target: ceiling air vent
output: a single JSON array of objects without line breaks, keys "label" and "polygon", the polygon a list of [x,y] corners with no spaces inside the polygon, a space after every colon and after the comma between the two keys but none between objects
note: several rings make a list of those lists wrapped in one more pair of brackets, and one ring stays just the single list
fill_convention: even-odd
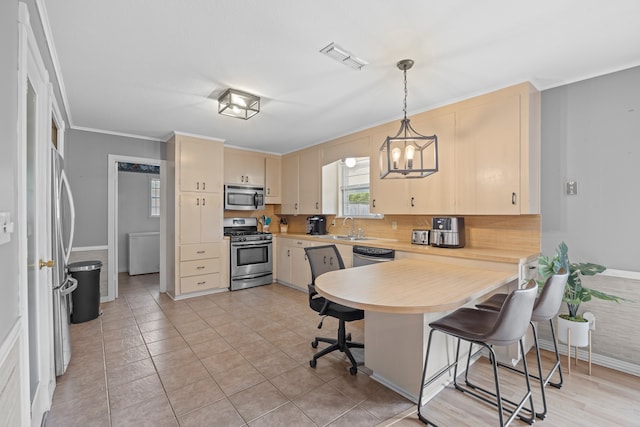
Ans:
[{"label": "ceiling air vent", "polygon": [[354,69],[359,70],[363,67],[369,64],[363,60],[358,58],[348,51],[339,46],[332,42],[327,46],[320,50],[320,52]]}]

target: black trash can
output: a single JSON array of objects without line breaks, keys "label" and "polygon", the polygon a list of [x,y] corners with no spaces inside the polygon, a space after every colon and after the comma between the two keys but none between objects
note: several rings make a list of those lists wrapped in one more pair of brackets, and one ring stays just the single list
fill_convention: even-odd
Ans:
[{"label": "black trash can", "polygon": [[71,323],[80,323],[95,319],[99,316],[100,296],[100,271],[103,264],[99,261],[83,261],[74,263],[68,264],[68,270],[72,277],[78,281],[77,287],[72,293],[72,306]]}]

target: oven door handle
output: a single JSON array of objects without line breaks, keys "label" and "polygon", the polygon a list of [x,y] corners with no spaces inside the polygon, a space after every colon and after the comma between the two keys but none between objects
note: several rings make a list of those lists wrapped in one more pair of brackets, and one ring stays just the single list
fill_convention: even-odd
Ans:
[{"label": "oven door handle", "polygon": [[230,245],[234,248],[250,247],[255,246],[259,246],[270,245],[273,243],[269,241],[258,241],[256,242],[237,243],[233,243]]}]

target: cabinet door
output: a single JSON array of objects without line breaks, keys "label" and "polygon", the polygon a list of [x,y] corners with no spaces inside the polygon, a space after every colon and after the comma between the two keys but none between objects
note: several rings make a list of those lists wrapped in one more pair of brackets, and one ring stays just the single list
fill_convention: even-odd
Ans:
[{"label": "cabinet door", "polygon": [[265,184],[266,202],[272,204],[277,204],[281,203],[281,162],[279,157],[271,156],[266,156],[265,173]]},{"label": "cabinet door", "polygon": [[[455,185],[456,173],[454,160],[455,152],[455,113],[448,114],[425,118],[412,124],[417,131],[424,135],[438,135],[438,158],[439,168],[438,172],[424,178],[414,179],[409,179],[408,200],[409,209],[411,214],[453,214],[455,210]],[[464,174],[463,169],[457,172]]]},{"label": "cabinet door", "polygon": [[217,242],[221,241],[223,237],[222,233],[223,229],[222,222],[223,215],[222,204],[222,193],[209,193],[201,195],[200,208],[200,242],[204,243],[211,242]]},{"label": "cabinet door", "polygon": [[456,211],[460,214],[519,214],[518,200],[520,188],[520,95],[513,95],[508,97],[495,99],[483,104],[464,109],[459,112],[456,151],[456,168],[458,172],[458,197]]},{"label": "cabinet door", "polygon": [[277,280],[288,284],[292,284],[291,273],[291,267],[292,263],[291,258],[291,245],[286,241],[282,239],[278,239],[277,246]]},{"label": "cabinet door", "polygon": [[299,181],[299,212],[305,214],[313,214],[322,212],[321,199],[321,175],[320,154],[320,150],[315,150],[301,153],[299,159],[299,173],[298,177]]},{"label": "cabinet door", "polygon": [[222,226],[221,222],[222,214],[222,202],[220,193],[182,193],[180,196],[180,244],[204,243],[217,242],[222,240]]},{"label": "cabinet door", "polygon": [[200,218],[201,212],[200,208],[201,202],[201,193],[182,193],[179,200],[180,218],[180,233],[179,238],[180,244],[187,244],[200,243]]},{"label": "cabinet door", "polygon": [[291,247],[291,284],[303,290],[307,290],[307,285],[311,283],[311,273],[309,264],[303,247]]},{"label": "cabinet door", "polygon": [[370,209],[372,213],[390,214],[407,214],[411,213],[409,203],[410,198],[409,193],[409,180],[405,179],[380,179],[380,172],[379,151],[380,147],[388,135],[383,133],[375,134],[371,141],[376,141],[372,144],[372,148],[370,166],[370,184],[371,194],[370,198],[371,202]]},{"label": "cabinet door", "polygon": [[222,186],[223,146],[220,142],[199,139],[180,135],[178,138],[180,150],[179,158],[180,166],[180,191],[217,192],[221,191]]},{"label": "cabinet door", "polygon": [[265,157],[253,153],[224,149],[224,182],[228,183],[254,185],[264,185],[265,177]]},{"label": "cabinet door", "polygon": [[281,197],[282,201],[281,212],[284,214],[296,214],[299,212],[298,191],[298,155],[289,155],[282,158],[282,192]]}]

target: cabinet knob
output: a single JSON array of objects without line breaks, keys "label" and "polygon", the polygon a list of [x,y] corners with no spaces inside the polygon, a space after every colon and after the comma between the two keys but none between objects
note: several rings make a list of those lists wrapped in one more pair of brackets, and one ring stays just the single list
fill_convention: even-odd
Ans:
[{"label": "cabinet knob", "polygon": [[200,188],[199,189],[200,183],[198,182],[196,182],[196,190],[199,190]]},{"label": "cabinet knob", "polygon": [[287,252],[287,256],[290,257],[290,249],[288,249]]},{"label": "cabinet knob", "polygon": [[204,197],[202,200],[202,206],[205,206],[206,202],[206,200]]},{"label": "cabinet knob", "polygon": [[515,192],[512,193],[512,197],[511,199],[512,205],[516,205],[517,201],[517,196]]},{"label": "cabinet knob", "polygon": [[200,199],[198,198],[196,198],[196,206],[200,206]]},{"label": "cabinet knob", "polygon": [[376,199],[373,199],[372,202],[372,207],[375,208],[376,206]]},{"label": "cabinet knob", "polygon": [[206,190],[206,182],[203,182],[202,185],[202,190]]},{"label": "cabinet knob", "polygon": [[294,208],[296,210],[298,210],[298,203],[295,203]]},{"label": "cabinet knob", "polygon": [[413,197],[412,196],[410,201],[411,207],[415,207],[414,200],[416,199]]},{"label": "cabinet knob", "polygon": [[316,202],[315,205],[315,209],[318,210],[319,208],[319,202]]},{"label": "cabinet knob", "polygon": [[270,195],[270,188],[267,188],[267,195]]}]

